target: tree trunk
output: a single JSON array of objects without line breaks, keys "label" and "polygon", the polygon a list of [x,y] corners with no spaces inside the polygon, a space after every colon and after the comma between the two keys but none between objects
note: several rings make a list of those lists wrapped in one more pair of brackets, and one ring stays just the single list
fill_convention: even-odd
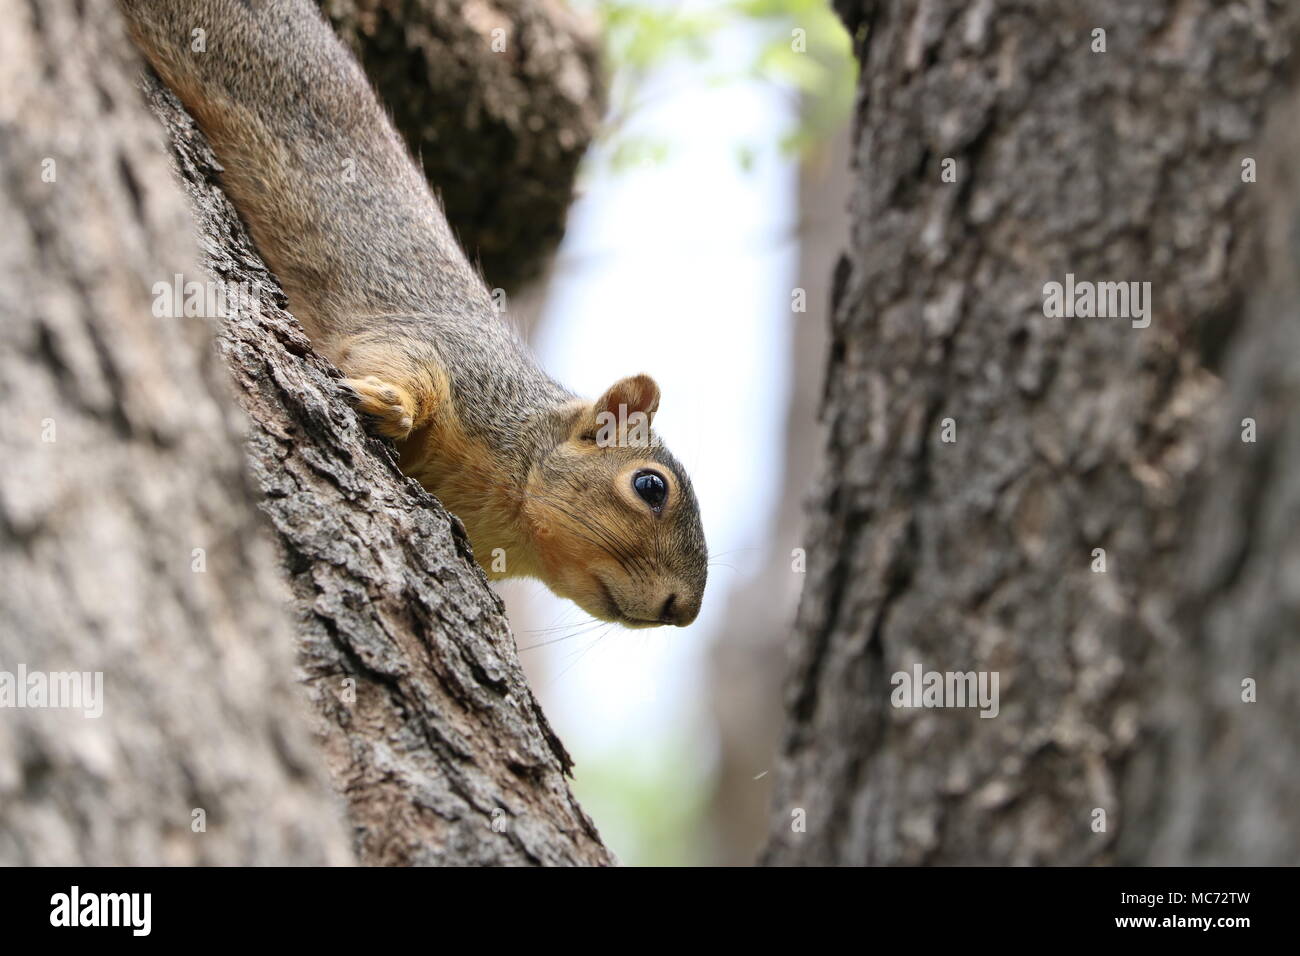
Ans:
[{"label": "tree trunk", "polygon": [[460,0],[320,0],[320,5],[362,63],[401,132],[443,202],[447,216],[472,262],[478,262],[489,285],[515,294],[545,271],[562,237],[580,163],[604,116],[605,82],[601,67],[599,33],[593,22],[573,12],[563,0],[494,0],[490,3],[465,3]]},{"label": "tree trunk", "polygon": [[[174,98],[149,79],[148,99],[172,137],[178,174],[190,200],[207,271],[216,279],[255,290],[256,298],[219,322],[217,348],[234,373],[235,397],[247,416],[247,453],[254,481],[287,572],[289,593],[268,594],[269,569],[248,520],[248,498],[219,405],[202,390],[221,391],[207,351],[208,331],[197,319],[150,320],[152,283],[199,278],[179,239],[185,223],[137,237],[140,259],[117,289],[104,279],[125,255],[117,234],[148,211],[169,179],[155,129],[114,124],[121,110],[141,111],[117,16],[103,1],[88,3],[93,23],[70,31],[64,3],[38,4],[40,30],[65,29],[52,39],[5,35],[7,77],[44,77],[45,64],[82,64],[66,52],[111,47],[92,60],[101,78],[66,69],[88,88],[58,143],[70,143],[66,195],[85,208],[51,209],[39,195],[39,140],[23,155],[4,156],[5,182],[21,184],[10,223],[34,223],[32,244],[57,241],[62,230],[95,247],[93,260],[74,247],[56,261],[20,259],[6,267],[2,293],[14,309],[30,300],[65,322],[71,300],[106,324],[67,344],[42,315],[29,321],[22,349],[48,367],[25,418],[7,417],[5,428],[21,428],[30,481],[6,480],[3,515],[15,541],[6,547],[6,580],[25,584],[5,597],[19,612],[8,633],[30,660],[56,630],[80,670],[103,659],[125,683],[170,677],[159,700],[140,694],[139,719],[117,729],[118,747],[157,751],[164,783],[155,783],[150,762],[116,764],[87,744],[94,771],[137,799],[114,801],[117,814],[85,814],[84,826],[118,841],[92,856],[83,846],[20,857],[47,862],[188,862],[163,854],[177,842],[158,807],[170,778],[195,790],[211,778],[240,784],[235,850],[202,861],[299,862],[346,858],[346,848],[326,832],[325,800],[312,770],[321,757],[292,747],[298,739],[271,690],[289,687],[288,635],[255,625],[287,600],[296,623],[299,661],[328,775],[345,802],[357,859],[372,864],[555,864],[612,862],[564,779],[570,763],[523,680],[509,627],[454,518],[396,467],[390,447],[367,437],[337,389],[338,372],[315,355],[215,179],[217,164],[205,140]],[[32,809],[59,827],[82,794],[38,729],[4,722],[16,739],[0,753],[22,753]],[[37,458],[29,431],[42,419],[84,410],[104,434],[72,468]],[[93,510],[103,525],[75,521],[85,588],[72,590],[83,617],[56,621],[58,575],[71,576],[36,535],[66,527],[61,515]],[[194,540],[206,542],[207,580],[229,589],[183,602]],[[223,705],[223,674],[193,647],[210,630],[211,656],[231,673],[231,694],[252,716]],[[63,95],[43,88],[30,122],[61,116]],[[9,837],[38,831],[5,800]],[[100,115],[90,89],[117,90],[114,114]],[[179,585],[165,575],[174,539],[183,543]],[[102,640],[106,620],[125,634],[118,642]],[[90,185],[77,174],[92,162],[101,179]],[[130,637],[141,642],[134,654],[117,650]],[[54,283],[44,300],[29,283]],[[151,165],[138,173],[129,160],[137,154]],[[79,436],[79,418],[58,435]],[[133,835],[157,828],[153,842]]]},{"label": "tree trunk", "polygon": [[[1024,4],[912,0],[840,3],[861,60],[852,245],[841,266],[823,413],[830,434],[811,513],[809,564],[787,697],[788,723],[765,860],[770,863],[1283,863],[1300,857],[1300,727],[1297,710],[1300,495],[1290,477],[1299,466],[1295,223],[1300,201],[1283,137],[1295,128],[1295,49],[1300,13],[1291,5],[1218,5],[1203,0]],[[1139,329],[1127,318],[1047,318],[1043,284],[1077,280],[1151,282],[1151,326]],[[976,710],[893,706],[895,674],[923,671],[997,673],[1000,705],[994,720]],[[1259,183],[1243,182],[1244,159],[1258,160]],[[1258,421],[1257,442],[1242,441],[1243,417]],[[1257,681],[1258,703],[1244,702],[1242,680]],[[1105,29],[1106,52],[1094,52],[1095,28]],[[942,178],[947,158],[955,160],[956,183]]]},{"label": "tree trunk", "polygon": [[[292,683],[291,628],[279,605],[275,556],[257,519],[225,378],[202,321],[151,317],[150,285],[197,262],[183,199],[171,181],[155,122],[139,99],[136,70],[116,12],[109,4],[40,2],[10,8],[0,40],[0,215],[6,225],[0,243],[0,376],[4,413],[0,418],[0,705],[0,865],[313,864],[351,860],[343,819],[308,733],[301,693]],[[39,707],[39,683],[74,672],[55,701],[76,708]]]}]

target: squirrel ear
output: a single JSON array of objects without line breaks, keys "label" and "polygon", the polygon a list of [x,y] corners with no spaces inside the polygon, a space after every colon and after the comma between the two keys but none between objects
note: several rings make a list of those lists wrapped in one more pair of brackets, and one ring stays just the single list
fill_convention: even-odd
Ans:
[{"label": "squirrel ear", "polygon": [[651,420],[659,405],[660,391],[654,380],[644,373],[621,379],[609,388],[595,403],[594,410],[597,415],[603,412],[610,412],[618,419],[620,415],[620,406],[625,406],[624,416],[639,412],[646,414],[647,420]]}]

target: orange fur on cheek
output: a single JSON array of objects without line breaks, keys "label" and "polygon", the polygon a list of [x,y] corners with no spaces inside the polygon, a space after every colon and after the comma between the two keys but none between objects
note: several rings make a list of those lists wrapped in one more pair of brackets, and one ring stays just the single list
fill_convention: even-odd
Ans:
[{"label": "orange fur on cheek", "polygon": [[566,517],[542,503],[531,510],[533,544],[544,582],[558,594],[576,601],[590,612],[606,603],[605,591],[596,572],[609,562],[604,550],[586,541],[582,535],[569,530]]}]

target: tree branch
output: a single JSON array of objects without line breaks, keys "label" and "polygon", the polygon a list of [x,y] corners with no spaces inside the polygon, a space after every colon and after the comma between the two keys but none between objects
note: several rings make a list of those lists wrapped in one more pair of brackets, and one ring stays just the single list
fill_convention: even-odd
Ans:
[{"label": "tree branch", "polygon": [[320,0],[338,32],[358,56],[443,203],[449,219],[471,261],[478,261],[490,285],[515,292],[543,270],[561,240],[581,158],[597,133],[605,108],[605,79],[600,64],[599,31],[560,0],[495,0],[470,4],[454,0]]}]

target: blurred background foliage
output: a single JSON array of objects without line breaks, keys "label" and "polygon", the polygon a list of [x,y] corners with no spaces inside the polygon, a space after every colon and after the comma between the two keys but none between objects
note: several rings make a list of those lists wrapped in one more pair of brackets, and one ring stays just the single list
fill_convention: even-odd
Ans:
[{"label": "blurred background foliage", "polygon": [[679,732],[670,732],[629,761],[626,751],[607,753],[585,762],[574,786],[584,809],[597,823],[603,839],[623,864],[645,866],[693,866],[713,864],[706,844],[697,837],[706,812],[711,786],[708,769],[681,759],[691,749]]},{"label": "blurred background foliage", "polygon": [[[713,559],[704,610],[691,628],[635,632],[595,628],[532,582],[502,583],[531,684],[576,762],[573,790],[621,862],[632,865],[750,864],[765,837],[770,785],[781,720],[781,678],[802,576],[791,572],[789,550],[802,543],[802,497],[819,446],[814,425],[832,268],[847,235],[848,137],[857,70],[847,35],[826,0],[571,0],[602,23],[611,88],[606,124],[585,158],[579,201],[570,209],[566,237],[527,328],[547,370],[582,393],[599,394],[614,371],[654,373],[666,397],[655,424],[693,475]],[[734,427],[715,428],[718,408],[746,409]],[[808,311],[791,310],[791,289],[807,289]],[[517,322],[526,310],[516,298],[511,309]]]},{"label": "blurred background foliage", "polygon": [[[627,122],[643,105],[653,78],[676,59],[718,66],[704,81],[713,85],[751,81],[772,84],[798,100],[797,119],[780,138],[780,148],[798,158],[818,149],[844,125],[852,105],[857,69],[847,32],[826,0],[736,0],[708,5],[598,0],[590,5],[603,24],[607,60],[611,70],[611,112],[604,136],[609,142],[608,159],[616,169],[664,159],[671,144],[664,139],[630,133]],[[750,62],[740,68],[730,60],[716,57],[721,36],[740,27],[758,35]],[[741,146],[737,160],[748,169],[759,144]]]}]

